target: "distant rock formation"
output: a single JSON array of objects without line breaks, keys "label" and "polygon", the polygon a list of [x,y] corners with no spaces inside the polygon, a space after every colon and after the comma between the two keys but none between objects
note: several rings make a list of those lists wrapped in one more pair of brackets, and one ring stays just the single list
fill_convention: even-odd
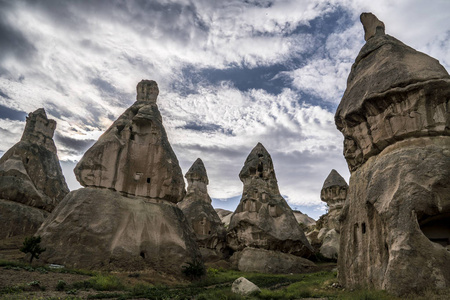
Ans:
[{"label": "distant rock formation", "polygon": [[178,206],[183,212],[194,231],[196,236],[196,240],[200,247],[204,260],[216,260],[222,258],[226,245],[226,232],[221,220],[211,204],[211,199],[208,194],[207,187],[209,183],[208,177],[202,160],[198,158],[187,172],[185,176],[188,182],[187,193],[183,201],[179,202]]},{"label": "distant rock formation", "polygon": [[347,83],[347,88],[335,115],[336,126],[344,135],[344,154],[351,172],[347,198],[341,216],[341,234],[338,266],[340,283],[346,287],[367,286],[371,288],[384,289],[399,295],[423,290],[450,287],[450,174],[450,76],[437,60],[413,49],[378,29],[382,27],[371,14],[362,14],[361,19],[365,28],[367,41],[353,64]]},{"label": "distant rock formation", "polygon": [[[339,219],[342,208],[347,195],[348,186],[345,180],[337,171],[333,169],[326,179],[321,190],[321,200],[327,203],[328,208],[328,212],[320,217],[316,224],[317,234],[311,233],[307,236],[311,243],[318,247],[319,252],[326,258],[331,259],[337,259],[339,251],[340,226]],[[317,237],[317,240],[312,240]]]},{"label": "distant rock formation", "polygon": [[316,220],[315,220],[307,215],[307,214],[302,213],[302,212],[297,210],[293,210],[293,212],[294,216],[299,224],[302,224],[307,227],[312,226],[313,226],[316,224]]},{"label": "distant rock formation", "polygon": [[140,196],[169,201],[175,203],[181,201],[185,195],[185,187],[181,169],[176,156],[169,143],[156,102],[159,91],[155,81],[143,80],[137,85],[137,101],[119,117],[91,148],[87,151],[74,170],[77,179],[84,187],[98,187],[111,189],[120,192],[124,195]]},{"label": "distant rock formation", "polygon": [[143,80],[137,86],[137,101],[123,113],[86,153],[75,169],[78,180],[86,187],[69,193],[50,217],[45,222],[38,232],[42,237],[42,244],[47,250],[41,256],[42,261],[80,268],[95,268],[133,270],[149,268],[165,273],[180,274],[184,263],[192,261],[201,257],[193,232],[183,214],[176,204],[185,194],[184,183],[178,161],[168,141],[156,103],[158,88],[155,81]]},{"label": "distant rock formation", "polygon": [[308,259],[289,254],[276,251],[248,247],[243,250],[235,253],[230,259],[234,267],[244,272],[252,272],[278,274],[291,274],[311,272],[318,267]]},{"label": "distant rock formation", "polygon": [[222,223],[225,227],[226,228],[229,226],[230,220],[233,213],[233,212],[228,210],[217,208],[215,210],[220,218]]},{"label": "distant rock formation", "polygon": [[56,121],[48,119],[44,109],[40,108],[28,115],[25,128],[21,140],[5,153],[0,159],[0,239],[16,236],[30,236],[34,234],[48,215],[69,191],[62,172],[57,154],[57,150],[53,140],[53,136],[56,125]]},{"label": "distant rock formation", "polygon": [[304,257],[308,257],[313,254],[313,249],[307,240],[302,230],[294,216],[291,209],[281,195],[279,191],[272,161],[270,155],[262,144],[258,143],[248,156],[242,169],[239,176],[244,185],[242,198],[231,219],[228,231],[228,243],[231,248],[236,251],[240,251],[247,247],[262,248],[262,249],[279,251]]}]

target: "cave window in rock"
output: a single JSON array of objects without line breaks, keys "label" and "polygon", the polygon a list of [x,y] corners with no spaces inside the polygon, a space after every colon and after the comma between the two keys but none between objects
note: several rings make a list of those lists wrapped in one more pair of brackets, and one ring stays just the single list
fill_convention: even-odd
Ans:
[{"label": "cave window in rock", "polygon": [[151,182],[151,178],[147,178],[147,183],[150,184]]},{"label": "cave window in rock", "polygon": [[263,164],[261,161],[258,165],[258,170],[257,168],[259,175],[259,177],[262,178],[263,176]]},{"label": "cave window in rock", "polygon": [[140,255],[144,260],[145,258],[145,252],[141,251],[140,254]]},{"label": "cave window in rock", "polygon": [[29,158],[27,156],[26,160],[26,164],[30,163],[29,162]]},{"label": "cave window in rock", "polygon": [[450,213],[446,213],[444,214],[440,214],[432,216],[423,216],[418,220],[420,228],[423,234],[431,241],[439,244],[445,247],[450,246]]},{"label": "cave window in rock", "polygon": [[366,232],[366,224],[364,223],[362,223],[361,230],[362,230],[362,234],[365,234]]}]

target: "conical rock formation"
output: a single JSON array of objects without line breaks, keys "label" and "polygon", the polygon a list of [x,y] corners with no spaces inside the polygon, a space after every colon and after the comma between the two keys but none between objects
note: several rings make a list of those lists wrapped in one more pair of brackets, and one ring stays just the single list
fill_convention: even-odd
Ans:
[{"label": "conical rock formation", "polygon": [[137,101],[119,117],[91,148],[87,151],[74,170],[77,179],[84,187],[98,187],[111,189],[127,195],[139,196],[170,201],[176,203],[182,200],[185,194],[185,187],[181,169],[176,156],[169,143],[156,102],[159,90],[155,81],[143,80],[137,85]]},{"label": "conical rock formation", "polygon": [[0,229],[0,239],[21,235],[33,235],[47,216],[69,191],[62,172],[53,138],[56,122],[48,119],[44,109],[40,108],[28,115],[25,128],[21,140],[5,153],[0,159]]},{"label": "conical rock formation", "polygon": [[42,244],[47,250],[41,256],[41,261],[74,267],[134,270],[150,268],[160,272],[180,274],[184,263],[200,259],[201,256],[192,230],[180,209],[173,203],[179,201],[185,194],[184,183],[178,161],[169,144],[156,103],[158,87],[155,81],[142,80],[137,87],[137,100],[99,139],[86,153],[75,169],[78,180],[87,187],[69,193],[51,216],[47,219],[38,232],[42,237]]},{"label": "conical rock formation", "polygon": [[183,201],[179,202],[178,205],[183,212],[194,231],[196,236],[196,240],[200,247],[203,257],[208,260],[212,260],[221,258],[226,245],[226,232],[218,215],[211,204],[211,199],[208,194],[207,187],[209,183],[205,167],[201,159],[199,157],[187,172],[185,176],[188,182],[187,193]]},{"label": "conical rock formation", "polygon": [[231,219],[228,231],[228,245],[237,252],[247,247],[252,247],[278,251],[293,254],[298,256],[309,257],[313,252],[313,250],[296,220],[291,209],[280,194],[271,157],[262,144],[258,143],[248,156],[242,169],[239,176],[244,185],[242,198]]},{"label": "conical rock formation", "polygon": [[[346,287],[367,286],[371,288],[384,289],[399,295],[423,290],[450,287],[450,167],[450,76],[438,61],[409,47],[378,29],[374,34],[370,34],[351,69],[346,90],[335,115],[336,125],[344,136],[344,155],[351,171],[348,193],[341,215],[340,249],[338,262],[340,283]],[[361,17],[365,29],[372,27],[364,22],[375,18],[364,13]]]},{"label": "conical rock formation", "polygon": [[337,259],[339,251],[340,227],[340,222],[339,220],[342,208],[347,195],[348,185],[345,180],[337,171],[333,169],[324,182],[321,192],[321,200],[327,203],[328,211],[326,214],[321,216],[317,223],[316,228],[319,232],[316,234],[312,232],[308,234],[308,239],[311,239],[310,242],[317,236],[317,240],[313,243],[319,247],[319,252],[325,257],[329,259]]}]

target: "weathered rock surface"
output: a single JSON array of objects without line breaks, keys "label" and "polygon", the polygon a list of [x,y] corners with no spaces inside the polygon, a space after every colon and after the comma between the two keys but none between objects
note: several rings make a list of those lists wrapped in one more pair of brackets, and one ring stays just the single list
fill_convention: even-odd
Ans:
[{"label": "weathered rock surface", "polygon": [[69,193],[37,232],[43,237],[41,243],[47,250],[40,256],[43,262],[61,264],[71,267],[134,270],[149,268],[166,273],[181,274],[182,264],[201,258],[194,234],[182,211],[175,204],[185,193],[180,167],[167,139],[156,104],[157,86],[154,81],[141,81],[138,85],[138,101],[134,104],[102,135],[97,143],[87,151],[75,170],[80,183],[89,186]]},{"label": "weathered rock surface", "polygon": [[253,272],[279,274],[300,273],[308,272],[316,268],[315,264],[307,259],[290,254],[284,253],[277,251],[273,251],[249,247],[248,247],[243,250],[234,253],[230,260],[234,266],[236,268],[244,272]]},{"label": "weathered rock surface", "polygon": [[183,177],[177,158],[170,145],[163,125],[161,116],[156,104],[156,99],[159,91],[155,81],[143,80],[137,85],[137,101],[118,118],[111,126],[85,154],[74,170],[77,179],[84,187],[99,187],[112,189],[127,195],[141,196],[170,201],[176,203],[182,200],[185,195],[185,189]]},{"label": "weathered rock surface", "polygon": [[231,292],[241,295],[245,296],[253,293],[257,293],[261,292],[261,291],[258,286],[257,286],[253,283],[247,279],[243,277],[240,277],[233,282]]},{"label": "weathered rock surface", "polygon": [[279,191],[272,161],[270,155],[262,144],[258,143],[248,156],[242,169],[239,176],[244,185],[243,194],[239,204],[231,218],[227,238],[228,244],[233,250],[238,251],[242,250],[247,247],[261,248],[268,250],[274,250],[293,254],[299,256],[308,257],[313,254],[313,250],[293,214],[291,209],[281,195]]},{"label": "weathered rock surface", "polygon": [[187,193],[183,201],[179,202],[178,206],[183,212],[194,231],[196,236],[196,240],[202,252],[204,258],[218,259],[222,257],[222,252],[226,246],[226,232],[221,220],[211,204],[211,199],[208,194],[207,187],[209,182],[204,164],[199,157],[187,172],[185,176],[188,182]]},{"label": "weathered rock surface", "polygon": [[228,227],[232,216],[233,212],[228,210],[217,208],[214,210],[216,211],[218,215],[221,220],[222,224],[226,227]]},{"label": "weathered rock surface", "polygon": [[[319,251],[325,258],[332,259],[337,259],[339,251],[339,241],[340,225],[339,220],[342,208],[347,195],[348,186],[345,180],[337,171],[333,169],[324,182],[321,192],[321,200],[327,203],[328,208],[328,212],[320,217],[316,224],[316,229],[320,231],[318,235],[312,235],[307,239],[311,242],[313,238],[317,238],[314,243]],[[326,242],[324,239],[326,236]]]},{"label": "weathered rock surface", "polygon": [[316,223],[316,221],[312,218],[307,215],[308,214],[303,214],[302,212],[297,210],[293,210],[294,217],[296,218],[297,222],[303,224],[308,227],[310,226],[314,226]]},{"label": "weathered rock surface", "polygon": [[434,59],[409,47],[392,37],[379,33],[369,39],[358,55],[348,79],[347,88],[335,116],[337,128],[345,135],[344,154],[352,172],[347,197],[341,215],[340,249],[338,263],[340,284],[346,287],[366,286],[386,290],[399,295],[423,290],[450,287],[450,183],[450,115],[449,110],[450,88],[450,77],[445,69]]},{"label": "weathered rock surface", "polygon": [[45,110],[41,108],[28,115],[25,128],[21,140],[5,153],[0,159],[0,210],[1,214],[0,223],[0,239],[18,235],[33,235],[42,223],[44,219],[64,197],[69,191],[59,163],[56,147],[53,140],[53,136],[56,125],[56,121],[48,119]]},{"label": "weathered rock surface", "polygon": [[40,259],[46,262],[60,264],[73,267],[94,269],[99,268],[133,270],[138,270],[149,268],[165,272],[180,273],[182,264],[199,257],[198,247],[193,238],[193,234],[182,212],[173,204],[142,197],[126,197],[117,192],[108,189],[90,188],[81,188],[68,194],[50,217],[46,219],[38,233],[42,236],[42,244],[46,247],[46,251],[42,253]]}]

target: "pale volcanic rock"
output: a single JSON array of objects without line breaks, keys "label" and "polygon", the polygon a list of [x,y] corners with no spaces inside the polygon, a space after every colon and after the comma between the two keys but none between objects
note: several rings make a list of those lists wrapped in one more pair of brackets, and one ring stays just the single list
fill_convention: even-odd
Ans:
[{"label": "pale volcanic rock", "polygon": [[438,61],[405,45],[389,35],[377,34],[367,40],[356,59],[348,79],[347,88],[335,115],[336,125],[345,137],[344,152],[351,174],[347,197],[341,215],[340,249],[338,263],[340,284],[348,288],[363,286],[378,289],[384,289],[399,295],[431,289],[450,288],[450,253],[448,249],[450,242],[450,122],[449,104],[450,94],[450,76]]},{"label": "pale volcanic rock", "polygon": [[0,208],[2,216],[0,220],[0,239],[18,235],[33,235],[42,223],[44,219],[64,197],[69,191],[62,172],[53,138],[56,122],[48,119],[44,109],[40,108],[28,115],[24,131],[21,140],[5,153],[0,159]]},{"label": "pale volcanic rock", "polygon": [[47,249],[40,257],[45,263],[55,263],[77,268],[139,270],[150,268],[156,271],[180,275],[183,264],[202,258],[192,230],[184,215],[176,204],[185,194],[184,183],[178,161],[169,144],[156,103],[157,89],[156,81],[143,80],[137,86],[138,100],[128,109],[113,124],[86,153],[75,169],[78,181],[87,187],[69,193],[36,233],[42,236],[42,245]]},{"label": "pale volcanic rock", "polygon": [[249,295],[253,293],[257,293],[261,292],[260,288],[253,283],[247,279],[243,277],[240,277],[234,281],[231,288],[232,292],[243,296]]},{"label": "pale volcanic rock", "polygon": [[221,220],[211,204],[211,199],[208,194],[207,187],[209,180],[202,160],[198,158],[187,172],[185,176],[188,182],[187,193],[183,201],[179,202],[178,206],[183,212],[194,231],[196,236],[196,240],[199,245],[205,259],[210,257],[221,258],[226,245],[226,232]]},{"label": "pale volcanic rock", "polygon": [[226,227],[228,227],[232,216],[233,212],[225,209],[216,208],[215,211],[216,211],[218,215],[221,220],[222,224]]},{"label": "pale volcanic rock", "polygon": [[183,175],[176,156],[169,143],[156,102],[158,91],[157,82],[150,80],[142,80],[137,87],[137,101],[119,117],[91,148],[87,151],[74,170],[77,179],[84,187],[98,187],[107,188],[130,195],[161,199],[176,203],[182,200],[185,194]]},{"label": "pale volcanic rock", "polygon": [[318,228],[319,230],[322,228],[335,229],[339,234],[340,228],[339,221],[339,217],[346,198],[348,189],[348,185],[345,180],[337,171],[333,169],[328,176],[325,181],[321,190],[321,200],[327,203],[328,211],[326,215],[321,216]]},{"label": "pale volcanic rock", "polygon": [[303,214],[302,212],[297,210],[293,210],[293,213],[298,223],[301,223],[308,227],[310,226],[314,226],[316,223],[316,221],[312,218],[307,215],[308,214]]},{"label": "pale volcanic rock", "polygon": [[253,272],[264,273],[279,274],[302,273],[310,272],[318,267],[314,263],[307,259],[290,254],[269,250],[247,247],[244,250],[234,253],[230,260],[234,266],[236,268],[243,272]]},{"label": "pale volcanic rock", "polygon": [[291,209],[280,194],[271,157],[262,144],[258,143],[248,156],[242,169],[239,176],[244,185],[243,194],[239,204],[231,218],[230,224],[228,230],[228,244],[233,250],[238,251],[242,250],[247,247],[261,248],[268,250],[273,250],[293,254],[299,256],[308,257],[313,254],[313,250],[300,226],[295,218]]},{"label": "pale volcanic rock", "polygon": [[42,262],[59,264],[76,268],[101,269],[113,270],[117,269],[128,270],[142,270],[148,268],[167,273],[180,274],[184,263],[192,261],[201,257],[193,236],[192,230],[180,209],[173,203],[156,201],[148,198],[140,197],[126,197],[117,192],[108,189],[92,188],[87,187],[76,190],[68,194],[50,217],[46,219],[38,233],[43,238],[41,243],[47,250],[39,256]]}]

